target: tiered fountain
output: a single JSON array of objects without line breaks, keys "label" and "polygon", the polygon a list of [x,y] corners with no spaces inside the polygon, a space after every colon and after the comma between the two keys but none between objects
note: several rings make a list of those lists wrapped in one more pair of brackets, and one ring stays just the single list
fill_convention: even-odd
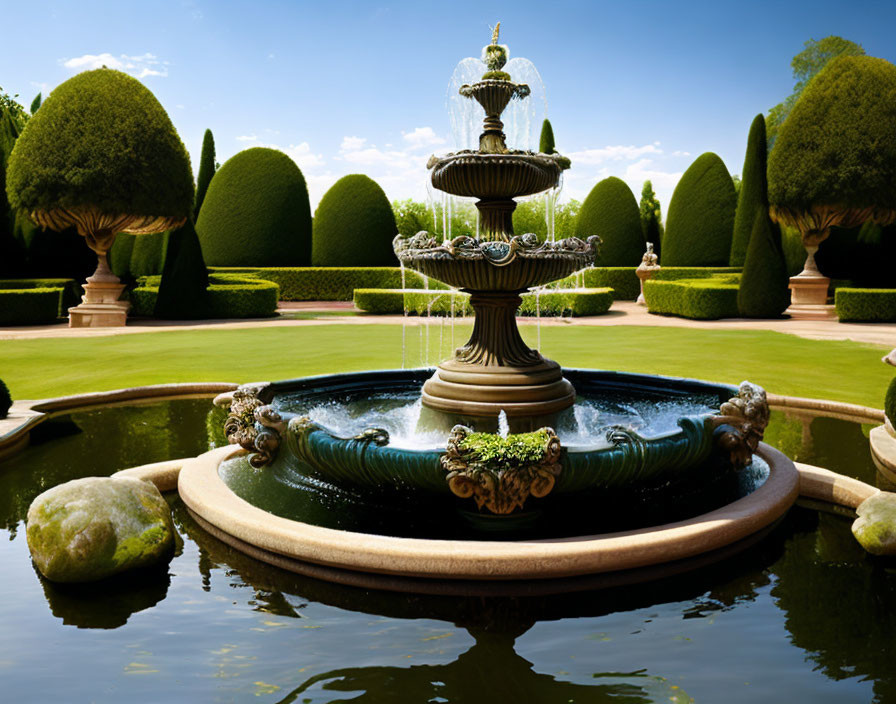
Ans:
[{"label": "tiered fountain", "polygon": [[[486,115],[478,148],[430,159],[433,186],[449,193],[476,198],[481,222],[479,237],[462,236],[443,242],[426,232],[394,240],[395,252],[404,265],[470,293],[476,319],[470,340],[435,370],[371,372],[248,385],[215,401],[230,410],[225,427],[231,446],[208,453],[182,469],[179,486],[181,496],[205,528],[241,550],[289,569],[352,583],[370,584],[369,573],[451,581],[464,580],[544,580],[643,568],[737,550],[770,528],[797,497],[797,474],[788,459],[760,443],[769,416],[763,389],[744,381],[739,388],[696,381],[602,371],[566,370],[525,345],[514,317],[523,291],[566,276],[595,262],[599,237],[542,242],[534,235],[513,233],[514,199],[554,187],[569,161],[561,156],[509,150],[500,116],[511,100],[525,100],[531,91],[503,71],[508,49],[497,43],[497,32],[483,53],[486,71],[480,81],[460,87],[460,94],[481,104]],[[508,420],[497,434],[499,416]]]}]

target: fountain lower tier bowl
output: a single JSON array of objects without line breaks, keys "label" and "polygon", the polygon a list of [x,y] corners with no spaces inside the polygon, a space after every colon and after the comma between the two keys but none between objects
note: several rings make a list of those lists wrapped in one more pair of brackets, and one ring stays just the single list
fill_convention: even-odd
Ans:
[{"label": "fountain lower tier bowl", "polygon": [[225,427],[229,439],[252,452],[227,470],[227,483],[248,501],[277,515],[366,532],[446,538],[471,537],[487,532],[516,537],[553,537],[676,520],[738,497],[763,478],[763,464],[750,462],[768,416],[763,391],[746,382],[739,388],[690,380],[596,371],[563,370],[578,392],[577,404],[551,417],[551,426],[519,435],[494,435],[496,419],[463,418],[423,407],[419,395],[431,369],[337,375],[243,387],[225,400],[231,409]]},{"label": "fountain lower tier bowl", "polygon": [[561,155],[551,155],[528,152],[499,154],[482,153],[477,151],[464,151],[441,157],[432,157],[427,166],[432,169],[431,181],[435,188],[454,195],[484,199],[511,199],[539,193],[557,185],[562,171],[568,164]]}]

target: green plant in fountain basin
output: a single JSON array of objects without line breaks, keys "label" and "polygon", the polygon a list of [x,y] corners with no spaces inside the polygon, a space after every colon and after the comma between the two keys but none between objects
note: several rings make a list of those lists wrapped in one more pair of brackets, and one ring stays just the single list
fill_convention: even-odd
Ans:
[{"label": "green plant in fountain basin", "polygon": [[551,437],[545,428],[532,432],[509,435],[505,437],[491,433],[471,433],[462,440],[459,446],[468,462],[479,463],[494,468],[507,468],[523,466],[536,463],[542,459],[545,453],[545,446]]}]

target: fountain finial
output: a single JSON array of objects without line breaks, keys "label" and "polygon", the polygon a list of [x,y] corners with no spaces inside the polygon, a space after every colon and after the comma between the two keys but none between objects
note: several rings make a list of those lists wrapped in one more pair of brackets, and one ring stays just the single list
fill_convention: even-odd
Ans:
[{"label": "fountain finial", "polygon": [[497,22],[496,26],[493,28],[491,45],[497,45],[498,43],[500,27],[500,22]]}]

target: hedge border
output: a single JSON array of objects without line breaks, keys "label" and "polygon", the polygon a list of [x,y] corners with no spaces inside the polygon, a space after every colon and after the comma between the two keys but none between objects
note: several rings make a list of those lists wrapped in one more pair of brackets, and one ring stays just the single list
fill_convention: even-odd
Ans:
[{"label": "hedge border", "polygon": [[62,289],[58,312],[58,316],[66,316],[69,307],[77,305],[80,301],[82,290],[78,283],[72,278],[31,278],[29,279],[0,279],[0,291],[10,290],[46,288]]},{"label": "hedge border", "polygon": [[59,316],[63,292],[63,288],[45,288],[28,288],[0,290],[0,325],[37,325],[55,322]]},{"label": "hedge border", "polygon": [[706,278],[674,280],[648,280],[644,282],[645,300],[650,313],[675,316],[699,320],[710,320],[739,317],[737,302],[737,295],[739,287],[735,273]]},{"label": "hedge border", "polygon": [[[278,286],[272,282],[243,276],[218,274],[209,276],[210,284],[207,290],[207,319],[272,317],[275,313],[280,299]],[[132,314],[136,316],[153,317],[161,276],[150,276],[139,278],[137,287],[131,291]]]},{"label": "hedge border", "polygon": [[[589,288],[613,288],[615,300],[636,300],[640,293],[640,286],[635,267],[591,267],[552,284],[555,288],[573,288],[581,286]],[[738,274],[742,272],[742,267],[664,267],[656,271],[653,276],[653,280],[674,280],[707,278],[722,274]]]},{"label": "hedge border", "polygon": [[835,309],[840,322],[896,322],[896,289],[873,289],[842,287],[835,290]]}]

